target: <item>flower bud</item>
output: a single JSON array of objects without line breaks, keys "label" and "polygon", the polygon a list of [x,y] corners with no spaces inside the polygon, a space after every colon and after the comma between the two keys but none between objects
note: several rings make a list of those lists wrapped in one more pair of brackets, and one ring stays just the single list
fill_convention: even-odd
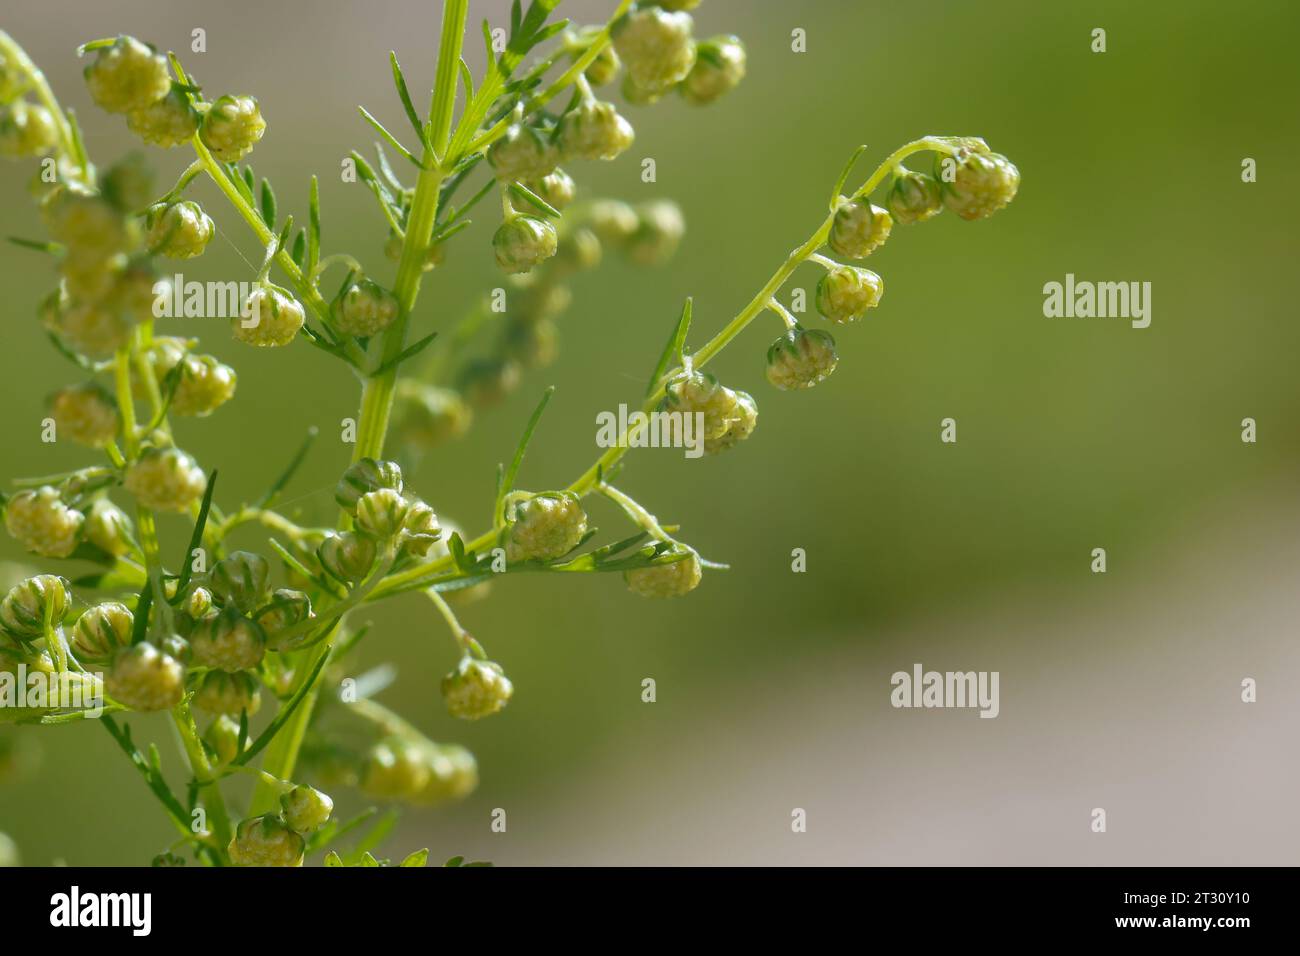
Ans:
[{"label": "flower bud", "polygon": [[146,451],[139,460],[128,468],[123,485],[145,507],[157,510],[173,512],[185,512],[202,497],[206,487],[206,479],[202,470],[190,455],[176,448],[153,448]]},{"label": "flower bud", "polygon": [[515,318],[523,322],[536,322],[557,317],[572,304],[572,291],[566,286],[543,281],[529,284],[515,294],[513,302]]},{"label": "flower bud", "polygon": [[119,648],[130,645],[134,621],[132,611],[120,602],[107,602],[92,606],[82,613],[74,625],[71,640],[71,648],[81,663],[104,664],[109,662]]},{"label": "flower bud", "polygon": [[653,92],[662,91],[680,82],[687,77],[696,61],[696,46],[692,38],[693,20],[686,12],[672,12],[653,5],[635,7],[616,21],[612,29],[613,43],[630,76],[640,88]]},{"label": "flower bud", "polygon": [[157,642],[158,649],[183,665],[188,665],[192,658],[192,647],[186,639],[177,634],[169,634]]},{"label": "flower bud", "polygon": [[116,436],[119,426],[116,402],[108,391],[97,383],[89,382],[60,389],[50,399],[50,410],[58,431],[79,443],[92,447],[103,447],[112,442]]},{"label": "flower bud", "polygon": [[258,554],[246,551],[236,551],[216,563],[210,575],[210,591],[228,605],[232,605],[242,613],[247,614],[262,603],[267,591],[270,571],[268,560]]},{"label": "flower bud", "polygon": [[49,331],[53,332],[72,350],[90,357],[101,359],[109,358],[130,341],[133,325],[115,309],[99,304],[86,302],[68,305],[47,317]]},{"label": "flower bud", "polygon": [[49,485],[38,488],[19,491],[10,498],[5,506],[4,520],[7,532],[28,550],[42,556],[59,558],[68,557],[75,550],[78,536],[85,520],[81,512],[68,507],[62,500],[59,492]]},{"label": "flower bud", "polygon": [[147,712],[166,710],[179,705],[184,693],[184,669],[180,663],[147,641],[119,649],[104,682],[105,693],[115,701],[133,710]]},{"label": "flower bud", "polygon": [[698,555],[694,550],[683,546],[687,556],[683,559],[667,564],[654,565],[624,572],[624,579],[630,591],[643,597],[662,598],[682,596],[696,588],[701,581],[702,573]]},{"label": "flower bud", "polygon": [[594,269],[599,265],[602,255],[602,249],[600,241],[593,231],[585,227],[568,230],[559,238],[555,261],[555,267],[568,271],[582,271]]},{"label": "flower bud", "polygon": [[357,530],[361,533],[381,541],[391,540],[400,531],[409,511],[409,503],[402,494],[391,489],[380,489],[363,495],[357,502],[355,513],[355,522]]},{"label": "flower bud", "polygon": [[909,170],[895,176],[887,198],[887,206],[894,220],[902,224],[910,224],[928,220],[942,211],[943,203],[940,185],[934,178],[924,173]]},{"label": "flower bud", "polygon": [[212,593],[206,588],[193,585],[179,606],[182,613],[193,621],[198,621],[208,616],[213,611],[214,601]]},{"label": "flower bud", "polygon": [[265,133],[266,124],[255,97],[223,95],[210,105],[202,119],[199,134],[202,141],[215,158],[224,162],[237,162],[249,153]]},{"label": "flower bud", "polygon": [[254,677],[246,672],[230,673],[220,670],[210,670],[205,674],[193,699],[194,706],[210,714],[236,717],[245,712],[251,717],[259,710],[261,701],[260,689]]},{"label": "flower bud", "polygon": [[71,602],[70,586],[67,580],[56,575],[40,574],[21,581],[9,590],[0,603],[0,625],[10,634],[21,639],[34,639],[44,635],[45,618],[48,610],[51,628],[60,627],[69,614]]},{"label": "flower bud", "polygon": [[498,404],[518,386],[520,374],[518,364],[512,360],[504,359],[480,359],[469,363],[461,376],[460,387],[462,392],[473,406],[482,408]]},{"label": "flower bud", "polygon": [[515,502],[509,509],[506,552],[510,562],[529,560],[548,561],[562,557],[578,546],[587,531],[587,517],[577,496],[568,492],[549,492],[529,496]]},{"label": "flower bud", "polygon": [[424,749],[423,757],[428,773],[425,783],[409,797],[409,802],[419,806],[430,806],[465,797],[475,789],[478,783],[477,764],[472,754],[466,748],[456,745],[435,745]]},{"label": "flower bud", "polygon": [[[622,65],[620,60],[612,44],[606,43],[584,71],[584,75],[592,86],[602,86],[615,79]],[[590,40],[600,33],[599,28],[589,28],[588,36],[585,38],[588,42],[581,43],[575,50],[574,55],[576,59],[588,50]]]},{"label": "flower bud", "polygon": [[49,152],[58,144],[58,130],[50,113],[44,106],[20,100],[6,105],[0,105],[0,156],[11,157],[39,156]]},{"label": "flower bud", "polygon": [[124,113],[152,104],[166,95],[172,87],[166,60],[150,47],[130,36],[119,36],[112,45],[98,50],[95,60],[84,68],[84,75],[91,96],[98,106],[110,113]]},{"label": "flower bud", "polygon": [[756,404],[752,396],[743,391],[737,390],[733,393],[735,399],[732,409],[733,417],[724,433],[716,438],[705,438],[704,451],[709,454],[715,454],[728,449],[749,437],[755,428],[758,414]]},{"label": "flower bud", "polygon": [[216,756],[217,767],[223,767],[229,764],[239,755],[240,733],[240,723],[225,713],[215,719],[204,734],[203,741]]},{"label": "flower bud", "polygon": [[863,259],[881,245],[888,237],[892,228],[892,219],[887,211],[870,203],[867,198],[849,201],[842,201],[835,214],[828,241],[829,246],[836,254],[849,259]]},{"label": "flower bud", "polygon": [[593,160],[599,159],[612,160],[632,145],[635,135],[632,125],[619,114],[613,104],[607,102],[590,101],[580,103],[561,118],[558,130],[558,143],[563,157]]},{"label": "flower bud", "polygon": [[786,390],[809,388],[819,383],[833,372],[838,362],[834,340],[830,333],[820,330],[809,330],[798,327],[788,330],[768,348],[766,374],[770,383],[779,389]]},{"label": "flower bud", "polygon": [[190,103],[185,93],[174,87],[167,95],[150,104],[130,110],[127,117],[128,128],[147,143],[166,148],[182,145],[192,139],[199,126],[199,115]]},{"label": "flower bud", "polygon": [[331,313],[334,324],[339,331],[347,335],[366,337],[374,335],[387,329],[397,317],[400,304],[394,295],[370,279],[362,277],[350,285],[332,304]]},{"label": "flower bud", "polygon": [[146,242],[151,254],[177,259],[189,259],[201,255],[215,232],[214,224],[197,202],[187,200],[179,202],[159,203],[149,208],[145,218],[145,225],[148,231]]},{"label": "flower bud", "polygon": [[501,224],[494,235],[493,244],[497,264],[509,274],[526,273],[555,254],[557,249],[557,234],[553,225],[546,220],[526,215],[517,215]]},{"label": "flower bud", "polygon": [[635,106],[647,106],[652,105],[660,101],[664,94],[665,90],[649,90],[640,86],[632,75],[628,74],[624,77],[621,87],[622,96],[626,103]]},{"label": "flower bud", "polygon": [[7,102],[21,93],[27,84],[27,78],[24,70],[20,63],[0,50],[0,102]]},{"label": "flower bud", "polygon": [[361,778],[361,788],[366,795],[380,799],[411,799],[428,785],[431,772],[420,744],[395,736],[391,736],[379,741],[369,749]]},{"label": "flower bud", "polygon": [[838,324],[848,323],[862,317],[868,309],[875,307],[883,294],[883,279],[872,271],[851,266],[843,265],[829,270],[819,279],[816,291],[816,307],[824,317]]},{"label": "flower bud", "polygon": [[596,200],[584,207],[582,221],[605,243],[613,245],[623,245],[634,235],[641,224],[641,219],[636,210],[622,200],[608,199]]},{"label": "flower bud", "polygon": [[[62,279],[62,286],[70,301],[66,307],[71,309],[71,302],[98,307],[97,311],[117,313],[121,311],[113,300],[113,293],[126,267],[126,256],[120,252],[103,259],[98,251],[87,252],[74,249],[68,252],[59,263],[59,272]],[[124,328],[128,325],[119,321]]]},{"label": "flower bud", "polygon": [[305,316],[303,305],[287,290],[269,283],[259,286],[250,293],[244,304],[242,315],[231,319],[234,338],[247,344],[259,347],[276,347],[289,344],[304,324]]},{"label": "flower bud", "polygon": [[719,437],[726,432],[737,415],[735,392],[721,385],[711,373],[696,371],[689,374],[683,374],[665,387],[664,410],[692,414],[703,413],[703,432],[706,440]]},{"label": "flower bud", "polygon": [[441,691],[449,712],[454,716],[468,720],[475,720],[498,712],[505,707],[513,692],[512,684],[504,674],[502,667],[494,662],[477,660],[465,655],[453,671],[445,675],[441,683]]},{"label": "flower bud", "polygon": [[528,181],[527,186],[535,194],[556,209],[562,210],[572,202],[576,194],[576,183],[564,170],[557,168],[546,176]]},{"label": "flower bud", "polygon": [[149,205],[154,193],[154,173],[140,152],[133,151],[112,164],[103,174],[101,180],[101,195],[124,215],[131,215]]},{"label": "flower bud", "polygon": [[374,564],[377,556],[377,548],[374,540],[353,532],[344,532],[327,536],[318,548],[317,555],[323,569],[332,576],[345,584],[357,584],[365,578]]},{"label": "flower bud", "polygon": [[944,174],[944,166],[949,157],[939,156],[936,162],[936,178],[940,180],[944,205],[958,216],[969,221],[986,218],[1010,203],[1017,193],[1021,175],[1017,168],[1003,155],[964,147],[950,159],[956,165],[951,171],[951,182]]},{"label": "flower bud", "polygon": [[102,197],[65,187],[51,193],[41,205],[42,215],[53,238],[60,242],[73,254],[81,255],[86,262],[102,262],[126,250],[129,244],[128,229],[121,213]]},{"label": "flower bud", "polygon": [[390,489],[400,494],[404,490],[401,468],[393,461],[378,461],[367,457],[358,460],[350,465],[340,479],[335,488],[335,500],[339,506],[351,514],[355,514],[359,499],[364,495],[380,489]]},{"label": "flower bud", "polygon": [[203,666],[226,671],[232,673],[257,667],[264,657],[266,638],[260,626],[242,615],[232,605],[218,614],[200,621],[191,634],[190,642],[195,662]]},{"label": "flower bud", "polygon": [[305,850],[305,841],[277,814],[269,813],[262,816],[246,819],[239,824],[228,848],[228,852],[231,862],[237,866],[280,867],[302,867]]},{"label": "flower bud", "polygon": [[86,540],[99,549],[112,556],[120,556],[131,550],[132,522],[123,510],[106,498],[98,498],[86,513],[82,532]]},{"label": "flower bud", "polygon": [[461,437],[468,429],[473,415],[457,391],[424,384],[412,379],[400,379],[397,384],[393,428],[399,440],[418,450],[427,451],[452,438]]},{"label": "flower bud", "polygon": [[257,612],[254,618],[266,635],[268,648],[280,652],[294,649],[306,640],[310,635],[304,632],[295,638],[281,636],[291,628],[314,617],[310,598],[304,592],[292,589],[276,589],[269,604]]},{"label": "flower bud", "polygon": [[626,254],[631,261],[640,265],[651,266],[663,264],[674,255],[685,232],[685,221],[679,206],[670,200],[659,200],[641,204],[636,210],[639,225],[627,241]]},{"label": "flower bud", "polygon": [[681,83],[679,88],[685,100],[696,105],[706,105],[715,101],[738,86],[745,76],[747,60],[746,50],[740,39],[732,34],[712,38],[699,44],[696,61],[689,74]]},{"label": "flower bud", "polygon": [[507,328],[505,348],[510,358],[527,368],[543,367],[552,363],[558,352],[558,334],[555,323],[546,318],[532,321],[512,321]]},{"label": "flower bud", "polygon": [[514,123],[487,149],[487,158],[498,180],[505,182],[539,179],[548,175],[557,167],[559,159],[558,150],[552,141],[549,133],[535,127]]},{"label": "flower bud", "polygon": [[404,546],[409,553],[419,556],[426,556],[434,544],[441,538],[442,532],[436,513],[427,503],[419,500],[410,501],[401,526],[401,533]]},{"label": "flower bud", "polygon": [[206,417],[233,397],[237,384],[237,375],[233,368],[222,363],[212,355],[186,355],[182,360],[183,366],[168,411],[180,416]]},{"label": "flower bud", "polygon": [[282,794],[280,800],[284,820],[291,829],[299,833],[310,833],[320,828],[329,820],[333,809],[333,801],[328,795],[312,787],[304,785],[297,785],[287,792]]}]

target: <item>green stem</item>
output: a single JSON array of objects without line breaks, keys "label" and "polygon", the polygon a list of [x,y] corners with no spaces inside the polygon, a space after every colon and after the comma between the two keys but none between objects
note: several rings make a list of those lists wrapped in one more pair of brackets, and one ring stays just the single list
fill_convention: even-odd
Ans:
[{"label": "green stem", "polygon": [[27,74],[37,98],[50,113],[56,125],[61,152],[69,159],[77,159],[77,151],[70,123],[65,113],[58,102],[43,73],[26,52],[7,32],[0,30],[0,51],[6,60],[16,63],[21,71]]},{"label": "green stem", "polygon": [[199,792],[203,797],[210,825],[218,846],[224,851],[232,836],[231,822],[223,797],[202,743],[198,738],[192,715],[184,701],[172,711],[173,721],[178,731],[193,774],[199,785]]}]

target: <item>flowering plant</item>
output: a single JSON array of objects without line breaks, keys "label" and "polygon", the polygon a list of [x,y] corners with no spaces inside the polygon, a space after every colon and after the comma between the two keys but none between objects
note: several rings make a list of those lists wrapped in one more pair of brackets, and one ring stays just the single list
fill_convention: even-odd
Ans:
[{"label": "flowering plant", "polygon": [[[569,485],[530,493],[515,485],[525,453],[550,395],[546,389],[499,481],[487,530],[464,536],[415,491],[413,466],[553,354],[553,321],[568,301],[567,277],[614,249],[647,266],[670,259],[685,227],[673,204],[578,198],[568,167],[615,159],[633,143],[634,129],[617,107],[594,92],[622,74],[625,101],[646,105],[676,92],[689,105],[714,104],[744,78],[746,51],[738,37],[694,38],[691,0],[620,1],[606,23],[579,29],[551,17],[560,0],[516,1],[501,45],[486,23],[487,70],[475,81],[462,58],[469,0],[444,0],[435,86],[426,113],[418,111],[395,54],[389,66],[410,131],[400,136],[360,109],[382,140],[373,159],[350,157],[390,230],[384,253],[397,264],[390,284],[369,273],[351,252],[324,254],[318,183],[311,179],[308,223],[279,216],[274,188],[247,163],[269,126],[254,95],[208,96],[179,58],[126,35],[84,43],[85,79],[93,100],[151,146],[194,153],[169,190],[157,196],[137,155],[100,168],[91,162],[77,117],[61,107],[45,77],[13,39],[0,31],[0,153],[40,163],[32,187],[50,238],[16,240],[56,259],[60,283],[37,309],[51,342],[83,376],[50,398],[53,433],[97,450],[102,460],[71,472],[19,480],[3,500],[5,529],[33,555],[94,565],[75,580],[44,572],[22,579],[0,601],[0,674],[36,673],[83,695],[0,708],[0,721],[50,725],[96,717],[141,774],[179,834],[160,862],[185,849],[206,864],[298,865],[361,821],[336,822],[327,789],[355,786],[374,800],[427,806],[465,797],[477,784],[476,760],[461,746],[436,743],[366,693],[325,694],[367,629],[349,623],[356,609],[404,592],[422,591],[449,625],[457,655],[439,687],[451,715],[471,721],[502,712],[515,687],[461,623],[455,609],[512,573],[620,573],[633,593],[654,598],[688,594],[715,565],[611,481],[652,412],[684,413],[700,424],[704,453],[718,454],[747,439],[758,423],[754,396],[720,382],[704,367],[766,309],[785,326],[767,351],[766,379],[779,390],[810,388],[829,377],[839,360],[831,332],[803,327],[776,297],[802,264],[823,267],[814,302],[825,320],[845,326],[881,303],[881,276],[856,264],[889,238],[894,224],[927,221],[946,208],[965,220],[986,218],[1014,198],[1020,173],[976,137],[925,136],[894,151],[858,188],[843,194],[862,149],[850,158],[832,192],[827,215],[733,319],[691,352],[692,306],[688,299],[648,380],[640,415]],[[216,230],[212,216],[185,193],[198,177],[210,178],[266,251],[229,327],[236,341],[264,349],[304,342],[344,364],[363,382],[350,455],[334,493],[340,511],[334,528],[304,526],[277,506],[310,447],[311,437],[259,499],[230,510],[217,503],[216,474],[183,449],[181,420],[213,415],[236,395],[237,372],[187,338],[156,334],[159,306],[176,296],[156,262],[201,256]],[[456,247],[470,211],[495,190],[503,213],[490,252],[512,282],[512,307],[491,358],[462,361],[486,311],[415,338],[412,320],[424,278],[454,255],[486,254]],[[156,746],[137,744],[128,715],[165,711],[183,742],[190,782],[183,793],[167,784]],[[624,538],[596,545],[582,500],[595,493],[616,502],[633,526]],[[156,524],[164,513],[188,524],[185,555],[163,555]],[[237,773],[257,778],[248,807],[234,815],[222,784]],[[268,531],[266,554],[229,548],[230,533],[249,524]],[[331,712],[364,727],[362,742],[331,732]],[[931,152],[934,172],[907,170],[904,159]],[[375,865],[368,837],[349,862]],[[324,284],[331,269],[342,276],[336,292]]]}]

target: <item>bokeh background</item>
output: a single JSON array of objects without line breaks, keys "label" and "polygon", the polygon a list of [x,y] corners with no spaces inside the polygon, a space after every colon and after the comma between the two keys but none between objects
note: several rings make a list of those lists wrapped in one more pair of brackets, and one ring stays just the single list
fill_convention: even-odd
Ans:
[{"label": "bokeh background", "polygon": [[[621,162],[573,168],[587,194],[679,200],[690,227],[676,262],[652,273],[615,260],[577,281],[558,361],[423,465],[412,483],[438,510],[477,532],[489,514],[495,473],[545,384],[559,387],[524,467],[526,488],[567,484],[594,458],[594,414],[635,400],[685,296],[695,296],[696,344],[730,317],[821,219],[836,174],[857,143],[870,144],[861,176],[897,145],[926,133],[980,134],[1022,169],[1019,199],[991,220],[901,227],[872,260],[888,291],[869,321],[838,331],[841,366],[811,393],[777,394],[761,375],[776,318],[763,317],[715,363],[722,379],[757,396],[761,426],[736,452],[692,462],[673,452],[634,452],[622,484],[710,558],[733,563],[684,601],[644,603],[612,577],[512,577],[463,618],[515,680],[516,696],[503,716],[467,726],[445,715],[435,684],[454,658],[443,624],[417,595],[375,609],[361,665],[394,662],[399,678],[381,697],[436,739],[466,743],[478,754],[483,784],[463,805],[407,815],[387,847],[521,864],[1290,863],[1300,848],[1297,795],[1300,391],[1295,385],[1297,216],[1296,5],[1285,2],[1105,3],[704,0],[697,33],[738,32],[749,47],[749,79],[716,107],[627,107],[638,141]],[[326,251],[351,250],[386,280],[382,222],[363,186],[339,183],[339,159],[372,141],[356,103],[401,127],[385,56],[395,48],[417,92],[433,80],[438,2],[6,2],[0,21],[40,61],[61,98],[84,118],[90,151],[101,163],[134,146],[122,124],[90,106],[73,47],[121,31],[184,50],[193,27],[207,29],[208,53],[186,57],[209,90],[256,93],[271,127],[252,159],[302,220],[309,173],[322,175]],[[237,398],[209,420],[181,424],[180,441],[221,475],[226,505],[258,494],[311,424],[325,434],[290,494],[306,517],[325,519],[347,449],[333,438],[358,397],[348,372],[306,345],[264,355],[179,321],[241,374]],[[23,729],[40,763],[0,787],[0,823],[31,864],[144,863],[173,836],[139,779],[96,726]],[[46,344],[33,313],[54,272],[35,252],[0,251],[6,342],[0,353],[0,434],[5,480],[81,465],[84,453],[38,441],[44,394],[76,375]],[[425,281],[415,329],[445,329],[499,281],[488,245],[496,214],[486,202],[478,223],[455,241],[447,265]],[[891,709],[889,676],[912,667],[1001,672],[1001,715]],[[1153,324],[1143,331],[1117,319],[1045,319],[1041,286],[1070,272],[1081,279],[1152,282]],[[206,183],[197,191],[225,237],[184,271],[190,278],[249,278],[258,253],[242,224]],[[40,234],[19,169],[0,176],[3,233]],[[165,720],[132,721],[160,741],[169,767],[181,761]],[[613,3],[564,0],[562,14],[595,23]],[[179,151],[155,157],[164,189],[188,160]],[[476,2],[471,19],[504,20],[507,3]],[[1108,549],[1108,573],[1089,573],[1091,548]],[[939,421],[958,420],[958,444],[940,444]],[[614,510],[595,503],[596,523],[620,531]],[[1259,443],[1241,443],[1240,420],[1258,420]],[[1108,833],[1089,832],[1092,808],[1108,810]],[[1244,677],[1259,681],[1258,703],[1239,702]],[[639,159],[656,159],[658,182],[640,182]],[[1241,183],[1242,158],[1258,160],[1259,182]],[[808,833],[791,833],[791,809],[807,810]],[[492,809],[507,810],[507,833],[489,831]],[[794,547],[807,549],[807,573],[790,572]],[[1107,30],[1107,53],[1090,52],[1093,28]],[[790,51],[793,28],[807,30],[807,53]],[[657,680],[657,703],[640,701],[644,677]],[[819,270],[809,265],[793,283],[811,290]],[[163,529],[175,551],[185,527]]]}]

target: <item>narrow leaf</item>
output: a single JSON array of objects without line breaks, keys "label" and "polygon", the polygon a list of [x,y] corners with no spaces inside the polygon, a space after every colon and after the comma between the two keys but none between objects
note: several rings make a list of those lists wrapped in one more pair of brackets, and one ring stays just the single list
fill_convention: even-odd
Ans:
[{"label": "narrow leaf", "polygon": [[555,390],[555,386],[549,386],[544,392],[542,397],[531,416],[522,435],[511,464],[504,474],[501,484],[495,514],[500,516],[503,499],[512,489],[530,441],[543,413]]},{"label": "narrow leaf", "polygon": [[423,168],[421,162],[394,137],[378,119],[362,106],[357,106],[362,115],[391,146],[418,168]]},{"label": "narrow leaf", "polygon": [[274,229],[277,218],[277,204],[274,192],[268,179],[264,178],[261,180],[260,203],[259,209],[262,219],[269,228]]},{"label": "narrow leaf", "polygon": [[214,469],[209,475],[198,514],[182,564],[182,569],[176,590],[176,601],[182,600],[192,572],[193,552],[201,546],[204,532],[210,511],[218,472]]},{"label": "narrow leaf", "polygon": [[304,461],[319,433],[318,428],[314,425],[309,427],[306,436],[284,470],[261,497],[254,507],[260,510],[271,505],[293,477]]},{"label": "narrow leaf", "polygon": [[307,235],[307,258],[304,270],[308,275],[312,274],[319,261],[321,237],[321,221],[319,195],[319,185],[317,177],[313,175],[310,182],[309,201],[309,225]]},{"label": "narrow leaf", "polygon": [[659,359],[647,389],[647,396],[654,393],[664,375],[670,368],[674,360],[680,366],[684,360],[683,350],[691,322],[692,312],[692,298],[687,298],[681,315],[672,335]]},{"label": "narrow leaf", "polygon": [[561,212],[545,201],[526,186],[519,182],[512,182],[509,187],[510,193],[534,206],[549,218],[560,218]]},{"label": "narrow leaf", "polygon": [[236,765],[245,765],[266,747],[285,724],[313,687],[316,679],[328,659],[328,655],[322,654],[309,676],[290,700],[280,708],[271,722],[253,743],[232,762]]},{"label": "narrow leaf", "polygon": [[390,51],[390,61],[395,85],[400,99],[407,116],[420,141],[424,143],[424,135],[422,123],[411,99],[407,85],[397,57],[394,51]]},{"label": "narrow leaf", "polygon": [[840,174],[830,198],[830,207],[832,211],[836,208],[845,183],[858,160],[868,147],[861,144],[853,153]]},{"label": "narrow leaf", "polygon": [[437,336],[438,332],[432,332],[404,349],[391,360],[381,365],[376,371],[372,373],[372,377],[377,377],[394,368],[425,349]]}]

